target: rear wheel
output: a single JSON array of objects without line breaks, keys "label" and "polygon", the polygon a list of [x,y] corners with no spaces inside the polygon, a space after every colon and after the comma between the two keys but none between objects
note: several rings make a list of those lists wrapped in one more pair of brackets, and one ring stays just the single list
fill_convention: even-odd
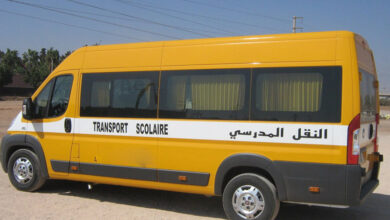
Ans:
[{"label": "rear wheel", "polygon": [[40,161],[35,153],[29,150],[25,149],[21,149],[14,152],[11,156],[8,162],[8,175],[11,182],[13,186],[19,190],[26,191],[34,191],[40,188],[44,184],[45,180],[42,176]]},{"label": "rear wheel", "polygon": [[276,194],[276,188],[269,180],[259,175],[251,173],[245,173],[235,177],[228,182],[223,193],[223,207],[228,218],[233,219],[245,219],[266,220],[275,219],[278,213],[280,203]]}]

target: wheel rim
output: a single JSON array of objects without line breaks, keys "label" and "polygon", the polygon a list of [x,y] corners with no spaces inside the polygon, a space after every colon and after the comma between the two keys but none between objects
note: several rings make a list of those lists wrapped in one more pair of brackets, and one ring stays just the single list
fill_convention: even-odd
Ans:
[{"label": "wheel rim", "polygon": [[25,184],[29,183],[33,178],[34,173],[33,172],[33,166],[29,159],[28,159],[25,157],[20,157],[14,162],[13,171],[13,172],[15,179],[18,183]]},{"label": "wheel rim", "polygon": [[232,200],[233,209],[235,210],[236,214],[245,219],[254,219],[261,215],[265,207],[265,203],[264,198],[260,190],[257,188],[251,185],[245,185],[238,188],[237,188],[233,195]]}]

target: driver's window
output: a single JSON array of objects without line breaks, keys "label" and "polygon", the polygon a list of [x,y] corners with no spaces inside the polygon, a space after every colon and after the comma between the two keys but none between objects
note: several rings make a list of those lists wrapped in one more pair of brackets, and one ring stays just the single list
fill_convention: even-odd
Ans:
[{"label": "driver's window", "polygon": [[66,111],[68,104],[70,94],[72,85],[73,77],[72,75],[63,75],[55,78],[50,81],[42,90],[34,100],[34,118],[38,119],[52,117],[56,117],[62,115]]},{"label": "driver's window", "polygon": [[50,96],[50,92],[55,79],[52,79],[41,91],[34,101],[34,118],[43,118],[47,115],[46,114],[48,103]]},{"label": "driver's window", "polygon": [[69,100],[70,93],[71,91],[73,78],[72,75],[63,75],[65,76],[60,76],[56,78],[56,80],[55,85],[53,90],[48,112],[48,117],[56,117],[61,115],[64,114],[67,108]]}]

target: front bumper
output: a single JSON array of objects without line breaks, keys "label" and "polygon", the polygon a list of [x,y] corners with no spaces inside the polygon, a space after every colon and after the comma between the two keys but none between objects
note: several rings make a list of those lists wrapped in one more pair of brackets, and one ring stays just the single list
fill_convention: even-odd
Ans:
[{"label": "front bumper", "polygon": [[6,153],[4,151],[9,147],[6,147],[8,144],[10,135],[7,135],[3,136],[3,137],[1,141],[0,150],[0,160],[2,167],[2,169],[5,171],[3,172],[7,172],[6,165]]}]

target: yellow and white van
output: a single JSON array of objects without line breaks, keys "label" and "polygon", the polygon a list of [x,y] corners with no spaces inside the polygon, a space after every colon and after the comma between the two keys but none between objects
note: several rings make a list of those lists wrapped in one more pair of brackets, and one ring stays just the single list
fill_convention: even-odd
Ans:
[{"label": "yellow and white van", "polygon": [[61,179],[222,196],[226,216],[233,219],[272,219],[276,217],[280,202],[344,206],[358,205],[377,187],[379,167],[383,157],[378,152],[377,140],[378,114],[378,84],[373,55],[366,41],[357,34],[344,31],[234,37],[84,47],[75,51],[52,72],[32,96],[24,101],[22,112],[15,118],[1,144],[1,160],[4,171],[8,172],[11,183],[19,190],[30,191],[37,190],[48,179]]}]

